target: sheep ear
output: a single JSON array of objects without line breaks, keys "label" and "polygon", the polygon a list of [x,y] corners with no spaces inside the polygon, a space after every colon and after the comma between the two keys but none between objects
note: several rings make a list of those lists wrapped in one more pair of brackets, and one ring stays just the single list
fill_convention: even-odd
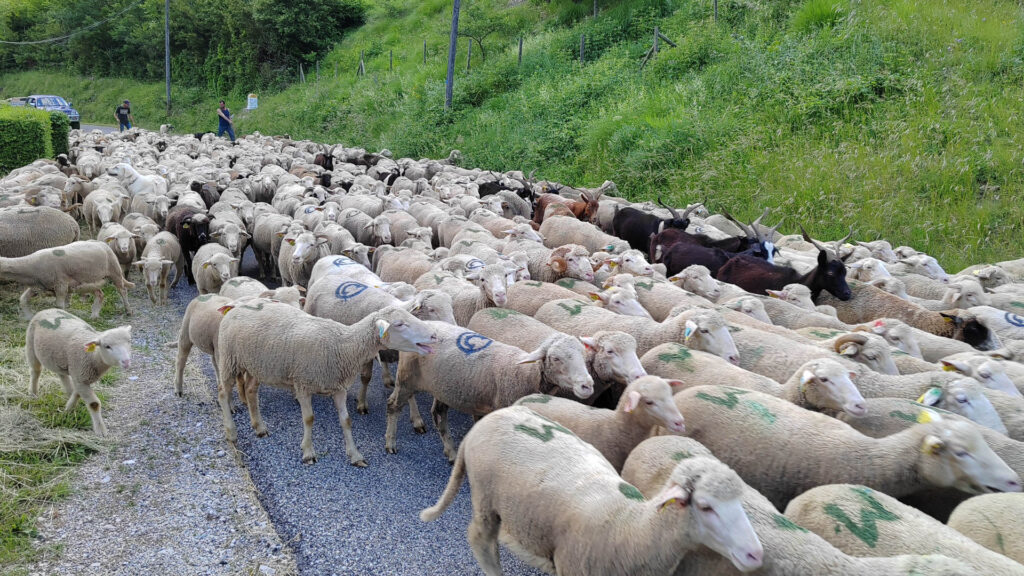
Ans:
[{"label": "sheep ear", "polygon": [[549,264],[553,271],[559,274],[564,273],[567,267],[564,259],[560,257],[554,257],[549,263]]},{"label": "sheep ear", "polygon": [[387,338],[390,325],[388,322],[382,319],[377,319],[376,324],[379,338],[383,340]]},{"label": "sheep ear", "polygon": [[368,230],[372,229],[373,225],[373,221],[369,222],[361,229],[365,230]]},{"label": "sheep ear", "polygon": [[782,299],[783,297],[783,292],[781,291],[766,289],[765,291],[769,296],[773,298]]},{"label": "sheep ear", "polygon": [[972,371],[970,365],[957,360],[941,360],[942,368],[944,371],[953,372],[957,372],[963,374],[968,374]]},{"label": "sheep ear", "polygon": [[928,390],[917,399],[917,403],[928,406],[936,406],[942,398],[942,388],[934,387]]},{"label": "sheep ear", "polygon": [[295,245],[295,239],[293,238],[286,238],[285,241],[286,242],[290,245],[293,246]]},{"label": "sheep ear", "polygon": [[104,242],[109,243],[113,241],[117,239],[114,237],[109,237],[104,240],[106,241]]},{"label": "sheep ear", "polygon": [[809,370],[805,370],[802,374],[800,380],[800,385],[805,386],[815,379],[815,374]]},{"label": "sheep ear", "polygon": [[229,304],[218,308],[218,311],[223,315],[227,314],[230,310],[234,308],[234,306]]},{"label": "sheep ear", "polygon": [[691,491],[673,482],[670,486],[654,497],[657,503],[659,511],[673,504],[677,504],[681,507],[685,507],[690,503]]},{"label": "sheep ear", "polygon": [[724,304],[724,307],[733,310],[740,310],[742,305],[743,304],[739,301],[734,301]]},{"label": "sheep ear", "polygon": [[596,340],[592,337],[581,336],[579,338],[581,342],[587,350],[594,350],[597,348],[597,344]]},{"label": "sheep ear", "polygon": [[624,412],[629,413],[633,412],[637,408],[642,397],[640,393],[634,390],[628,392],[624,408]]},{"label": "sheep ear", "polygon": [[239,262],[239,259],[237,258],[231,258],[230,261],[231,263],[235,263]]},{"label": "sheep ear", "polygon": [[692,320],[686,320],[685,327],[684,338],[689,338],[698,328],[697,324]]},{"label": "sheep ear", "polygon": [[921,452],[925,454],[936,455],[940,455],[945,448],[945,442],[937,436],[933,435],[927,435],[922,442]]},{"label": "sheep ear", "polygon": [[89,342],[84,345],[84,350],[87,352],[91,353],[95,351],[99,343],[99,342],[94,340]]},{"label": "sheep ear", "polygon": [[524,353],[519,357],[518,364],[526,364],[536,362],[542,360],[545,356],[545,350],[542,348],[538,348],[538,349],[528,353]]},{"label": "sheep ear", "polygon": [[604,301],[604,299],[600,293],[596,292],[590,292],[588,295],[592,301]]},{"label": "sheep ear", "polygon": [[183,229],[188,229],[190,228],[190,224],[188,223],[183,223],[182,226]]},{"label": "sheep ear", "polygon": [[132,266],[139,268],[141,268],[144,266],[144,262],[140,260],[139,260],[132,263]]},{"label": "sheep ear", "polygon": [[213,232],[215,233],[211,233],[210,236],[212,238],[217,239],[221,237],[222,233],[218,232]]},{"label": "sheep ear", "polygon": [[855,343],[847,343],[840,348],[839,354],[845,356],[850,357],[854,357],[858,355],[860,351],[860,346]]}]

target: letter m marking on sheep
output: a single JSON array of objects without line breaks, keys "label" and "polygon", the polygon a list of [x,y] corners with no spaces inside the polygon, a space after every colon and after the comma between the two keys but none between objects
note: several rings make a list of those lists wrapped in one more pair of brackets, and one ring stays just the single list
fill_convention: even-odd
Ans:
[{"label": "letter m marking on sheep", "polygon": [[739,402],[738,396],[749,392],[745,390],[733,389],[724,390],[725,398],[710,395],[703,392],[696,393],[696,397],[698,398],[729,409],[734,409]]},{"label": "letter m marking on sheep", "polygon": [[564,309],[568,312],[569,316],[575,316],[581,313],[583,304],[575,304],[571,306],[564,303],[558,303],[558,306]]},{"label": "letter m marking on sheep", "polygon": [[569,430],[557,424],[552,423],[550,424],[542,424],[539,429],[523,424],[518,424],[514,426],[514,430],[532,436],[545,443],[553,439],[555,430],[569,435],[573,435]]},{"label": "letter m marking on sheep", "polygon": [[834,503],[830,503],[824,506],[824,512],[838,522],[835,528],[837,533],[841,531],[841,526],[845,528],[871,548],[875,548],[878,538],[878,531],[876,521],[896,521],[900,517],[889,511],[871,495],[870,490],[856,488],[852,490],[869,506],[860,510],[860,524],[856,523],[841,509]]}]

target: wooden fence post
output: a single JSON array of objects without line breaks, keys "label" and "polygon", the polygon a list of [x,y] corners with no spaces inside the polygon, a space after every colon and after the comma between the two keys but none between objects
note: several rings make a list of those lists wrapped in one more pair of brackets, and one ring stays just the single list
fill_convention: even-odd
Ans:
[{"label": "wooden fence post", "polygon": [[467,55],[467,72],[469,72],[471,68],[471,63],[472,51],[473,41],[470,37]]},{"label": "wooden fence post", "polygon": [[522,61],[523,47],[523,38],[524,37],[520,36],[518,42],[518,66],[521,66]]},{"label": "wooden fence post", "polygon": [[302,64],[300,62],[299,67],[299,71],[300,81],[305,84],[305,80],[303,68]]},{"label": "wooden fence post", "polygon": [[598,14],[598,0],[593,0],[593,16],[596,18]]},{"label": "wooden fence post", "polygon": [[427,58],[427,41],[425,38],[423,41],[423,64],[426,64]]},{"label": "wooden fence post", "polygon": [[393,49],[389,51],[389,72],[393,72]]},{"label": "wooden fence post", "polygon": [[653,54],[657,56],[659,49],[659,37],[660,35],[658,26],[654,26],[654,31]]},{"label": "wooden fence post", "polygon": [[450,37],[446,83],[446,92],[445,109],[450,110],[452,105],[453,91],[454,71],[458,30],[458,24],[461,2],[461,0],[453,0],[453,13],[450,33]]},{"label": "wooden fence post", "polygon": [[581,65],[584,64],[585,52],[585,35],[581,34],[580,41],[580,52],[579,57]]},{"label": "wooden fence post", "polygon": [[714,8],[714,21],[717,22],[718,18],[718,0],[714,0],[713,2]]}]

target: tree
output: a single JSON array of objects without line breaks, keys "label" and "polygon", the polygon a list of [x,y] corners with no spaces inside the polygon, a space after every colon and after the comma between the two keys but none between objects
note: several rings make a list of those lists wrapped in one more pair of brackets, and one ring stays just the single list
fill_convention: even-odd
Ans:
[{"label": "tree", "polygon": [[287,2],[276,0],[254,0],[252,10],[253,20],[270,35],[272,50],[279,54],[286,54],[292,58],[313,61],[327,52],[342,36],[345,30],[361,24],[365,19],[366,5],[363,0],[294,0]]}]

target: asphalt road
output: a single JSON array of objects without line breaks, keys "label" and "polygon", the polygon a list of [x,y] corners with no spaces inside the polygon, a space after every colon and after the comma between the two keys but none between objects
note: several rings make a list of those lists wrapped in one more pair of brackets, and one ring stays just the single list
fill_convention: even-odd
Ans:
[{"label": "asphalt road", "polygon": [[81,130],[87,132],[96,129],[100,130],[105,133],[113,133],[118,131],[118,127],[116,126],[95,125],[87,124],[81,124]]},{"label": "asphalt road", "polygon": [[[444,456],[439,438],[429,419],[430,396],[417,398],[429,430],[425,435],[414,434],[405,409],[398,427],[398,455],[384,452],[386,391],[376,370],[369,392],[370,415],[355,413],[356,385],[349,392],[349,407],[356,444],[370,465],[366,469],[350,466],[337,414],[330,397],[314,397],[313,439],[319,462],[308,466],[301,463],[302,416],[292,392],[263,386],[259,394],[262,413],[271,435],[257,439],[251,429],[247,410],[239,410],[234,417],[238,432],[237,448],[243,455],[260,498],[282,540],[291,544],[302,575],[460,575],[481,573],[465,538],[472,509],[466,483],[452,505],[439,520],[425,524],[418,519],[419,510],[434,504],[448,481],[451,468]],[[541,575],[502,549],[502,562],[506,575]],[[449,424],[454,438],[459,442],[473,422],[469,417],[452,410]],[[192,359],[200,362],[212,388],[216,386],[209,358],[193,349]],[[173,299],[188,302],[197,292],[183,281],[174,291]],[[255,276],[255,263],[247,250],[241,273]]]}]

